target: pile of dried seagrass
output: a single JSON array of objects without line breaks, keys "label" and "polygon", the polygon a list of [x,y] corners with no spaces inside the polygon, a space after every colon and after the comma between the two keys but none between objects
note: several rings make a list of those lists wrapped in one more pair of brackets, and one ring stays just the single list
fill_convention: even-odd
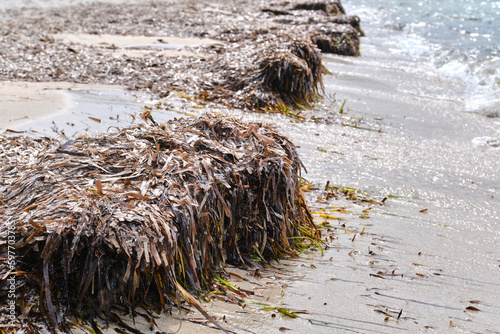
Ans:
[{"label": "pile of dried seagrass", "polygon": [[309,39],[323,52],[343,55],[348,56],[360,56],[359,41],[360,36],[364,36],[364,32],[361,28],[359,16],[346,15],[346,12],[339,0],[296,0],[282,2],[280,1],[268,3],[267,6],[261,9],[264,13],[268,13],[269,17],[267,19],[275,24],[280,25],[281,30],[285,30],[289,34]]},{"label": "pile of dried seagrass", "polygon": [[8,251],[7,235],[9,230],[15,231],[15,269],[9,267],[6,261],[0,261],[0,305],[6,304],[10,278],[15,277],[17,295],[16,304],[18,320],[28,333],[38,333],[36,319],[44,319],[51,329],[67,330],[68,316],[109,320],[116,307],[134,310],[140,304],[159,310],[175,304],[180,295],[190,299],[185,290],[207,289],[213,275],[227,263],[250,264],[257,257],[271,259],[294,254],[294,245],[289,238],[300,235],[315,238],[319,236],[300,190],[299,176],[302,166],[294,145],[271,128],[257,124],[245,124],[231,118],[208,116],[199,119],[179,120],[156,126],[142,125],[106,133],[95,137],[81,137],[63,144],[51,138],[0,137],[0,256],[6,258]]},{"label": "pile of dried seagrass", "polygon": [[231,51],[225,50],[225,54],[230,54],[225,61],[220,61],[217,67],[212,70],[211,77],[207,77],[202,98],[228,104],[233,107],[246,108],[261,110],[285,112],[289,109],[300,108],[311,108],[323,91],[323,83],[322,76],[329,72],[322,63],[322,55],[318,48],[309,41],[302,39],[294,39],[290,37],[287,41],[280,44],[273,40],[251,45],[246,45],[243,53],[238,47]]}]

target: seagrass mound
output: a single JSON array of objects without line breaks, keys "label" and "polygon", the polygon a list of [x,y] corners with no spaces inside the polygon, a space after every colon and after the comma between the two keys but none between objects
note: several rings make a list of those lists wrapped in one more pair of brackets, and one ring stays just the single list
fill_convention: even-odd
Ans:
[{"label": "seagrass mound", "polygon": [[[226,59],[230,61],[221,62],[214,74],[210,85],[205,85],[205,92],[204,99],[225,103],[231,106],[246,109],[285,112],[299,108],[311,108],[323,92],[323,77],[328,71],[323,65],[321,52],[314,44],[307,40],[289,37],[278,43],[275,39],[250,46],[246,45],[246,52],[239,52],[239,48],[232,51],[236,54]],[[248,48],[253,48],[252,52],[248,52]]]},{"label": "seagrass mound", "polygon": [[308,10],[323,11],[325,15],[337,15],[346,14],[345,10],[341,4],[340,0],[334,0],[332,1],[313,1],[299,2],[293,5],[292,10]]},{"label": "seagrass mound", "polygon": [[360,37],[365,35],[361,27],[359,16],[347,15],[344,8],[339,0],[315,0],[309,1],[297,0],[295,1],[281,2],[271,3],[266,7],[262,9],[263,13],[271,13],[274,17],[270,17],[271,21],[282,25],[297,35],[303,35],[305,39],[310,39],[322,52],[337,54],[348,56],[360,56]]},{"label": "seagrass mound", "polygon": [[6,258],[8,247],[7,236],[9,228],[15,231],[15,250],[17,265],[13,271],[4,260],[0,264],[0,305],[6,305],[9,278],[16,277],[16,311],[22,328],[37,332],[36,320],[44,319],[51,329],[67,330],[68,319],[72,316],[87,318],[98,317],[109,320],[114,309],[133,309],[140,304],[160,311],[177,304],[178,296],[186,296],[185,288],[192,291],[209,288],[212,277],[228,263],[244,265],[253,263],[257,257],[269,260],[295,254],[290,237],[303,235],[314,238],[319,236],[300,190],[299,176],[303,166],[292,143],[271,128],[257,124],[246,124],[232,118],[206,116],[198,119],[176,120],[156,126],[142,125],[110,132],[93,137],[82,137],[63,143],[51,138],[0,137],[0,157],[5,163],[0,171],[0,255]]},{"label": "seagrass mound", "polygon": [[311,35],[311,39],[316,46],[323,52],[347,56],[359,56],[359,38],[353,38],[354,34],[351,32],[355,30],[353,27],[342,26],[342,29],[337,29],[333,30],[327,29],[317,32]]}]

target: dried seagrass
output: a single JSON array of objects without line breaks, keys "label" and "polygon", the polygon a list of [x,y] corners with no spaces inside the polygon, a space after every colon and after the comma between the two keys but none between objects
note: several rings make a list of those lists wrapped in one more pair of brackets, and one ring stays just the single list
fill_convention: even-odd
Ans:
[{"label": "dried seagrass", "polygon": [[347,56],[359,56],[359,38],[352,38],[355,29],[346,25],[341,28],[333,29],[323,29],[311,35],[311,39],[316,46],[323,52],[337,54]]},{"label": "dried seagrass", "polygon": [[[238,54],[227,58],[231,61],[221,62],[210,85],[205,85],[206,92],[202,97],[206,99],[225,103],[235,107],[275,111],[284,111],[295,108],[310,108],[321,94],[323,87],[322,75],[328,72],[322,63],[322,54],[310,41],[288,37],[288,41],[279,45],[273,40],[264,42],[256,46],[250,56],[246,55],[244,60]],[[245,51],[239,53],[245,55]],[[248,50],[248,45],[244,47]]]},{"label": "dried seagrass", "polygon": [[[298,42],[305,51],[314,44],[323,52],[330,52],[353,56],[359,55],[359,39],[363,34],[358,16],[347,16],[339,0],[291,0],[287,1],[237,0],[222,3],[212,0],[197,2],[142,2],[138,4],[92,4],[78,7],[58,7],[27,15],[24,10],[10,10],[0,26],[0,48],[7,50],[0,58],[0,80],[43,81],[61,81],[125,85],[134,90],[144,90],[162,98],[177,90],[193,98],[197,96],[213,99],[228,105],[250,109],[256,108],[280,111],[310,106],[313,94],[321,90],[321,72],[316,72],[311,66],[311,62],[292,50],[289,45]],[[88,45],[66,42],[60,38],[60,33],[71,34],[111,35],[208,37],[222,41],[215,52],[208,47],[190,48],[192,55],[172,58],[153,48],[146,47],[147,57],[134,55],[112,45]],[[320,65],[322,57],[317,49],[308,53],[315,55],[314,62]],[[315,85],[311,89],[307,66],[311,71]],[[279,86],[281,78],[285,81]]]},{"label": "dried seagrass", "polygon": [[206,117],[193,120],[177,120],[157,126],[142,125],[107,133],[94,137],[81,137],[63,144],[55,140],[0,137],[0,158],[5,162],[0,173],[0,236],[0,254],[7,253],[6,235],[11,227],[16,233],[15,251],[17,258],[16,271],[10,271],[5,262],[0,263],[0,301],[5,301],[7,294],[6,279],[15,276],[21,298],[16,300],[22,326],[36,332],[33,321],[37,315],[46,320],[52,329],[67,329],[68,315],[109,318],[116,306],[134,309],[138,304],[161,310],[176,303],[177,296],[187,294],[182,286],[196,291],[206,288],[214,273],[230,262],[239,264],[252,263],[251,257],[257,255],[270,259],[294,254],[294,245],[288,239],[296,235],[318,236],[300,189],[299,177],[302,165],[293,144],[270,128],[256,124],[245,124],[231,118]]}]

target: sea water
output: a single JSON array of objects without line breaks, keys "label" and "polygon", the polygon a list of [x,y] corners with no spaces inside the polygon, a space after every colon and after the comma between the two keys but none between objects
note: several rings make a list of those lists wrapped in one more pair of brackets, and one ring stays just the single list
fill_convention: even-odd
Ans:
[{"label": "sea water", "polygon": [[435,73],[445,79],[456,80],[457,84],[452,90],[435,92],[415,91],[416,94],[442,94],[436,97],[458,100],[463,103],[463,111],[479,113],[492,118],[492,122],[498,122],[500,111],[500,1],[466,0],[443,1],[429,0],[412,1],[390,0],[343,0],[347,13],[360,16],[367,37],[362,40],[362,56],[387,66],[387,62],[411,68],[419,67],[419,70]]}]

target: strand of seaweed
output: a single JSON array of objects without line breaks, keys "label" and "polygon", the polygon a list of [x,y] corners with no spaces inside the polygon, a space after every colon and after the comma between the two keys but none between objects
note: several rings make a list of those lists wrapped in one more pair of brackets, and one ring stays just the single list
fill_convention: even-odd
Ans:
[{"label": "strand of seaweed", "polygon": [[68,317],[102,318],[113,322],[112,310],[118,306],[132,311],[141,304],[159,310],[178,304],[181,296],[194,306],[199,306],[185,289],[193,291],[208,289],[213,276],[228,263],[249,264],[254,254],[270,260],[295,254],[295,243],[288,241],[295,236],[320,238],[300,189],[299,175],[303,166],[292,143],[268,127],[257,124],[245,124],[231,118],[207,117],[193,120],[177,120],[157,126],[142,125],[106,133],[95,137],[84,136],[63,144],[48,138],[1,137],[0,159],[7,162],[0,172],[0,236],[0,257],[5,257],[7,247],[5,235],[9,224],[13,224],[17,235],[15,247],[19,258],[15,272],[8,269],[4,260],[0,265],[0,300],[6,300],[8,278],[15,276],[20,297],[16,303],[22,328],[28,333],[38,333],[34,319],[45,319],[51,331],[68,330]]}]

